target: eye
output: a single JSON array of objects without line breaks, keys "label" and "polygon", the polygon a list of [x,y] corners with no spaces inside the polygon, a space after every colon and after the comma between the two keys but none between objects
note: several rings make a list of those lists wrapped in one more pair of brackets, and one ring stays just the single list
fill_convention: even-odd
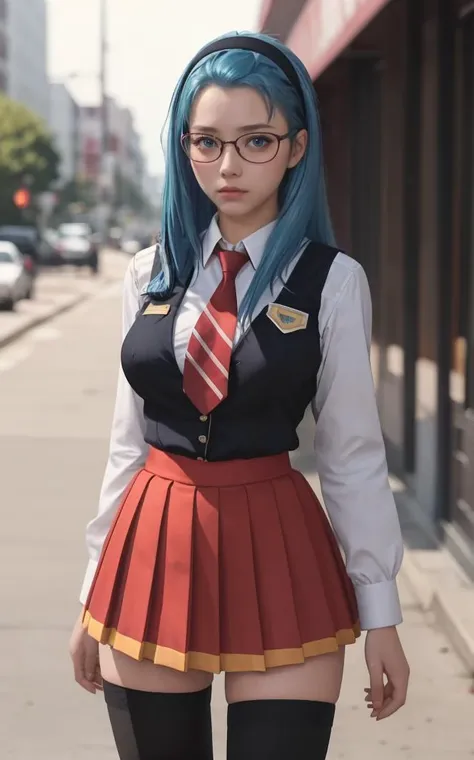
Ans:
[{"label": "eye", "polygon": [[275,138],[271,135],[265,134],[257,134],[253,135],[247,136],[245,143],[246,147],[252,149],[260,150],[264,149],[275,142]]},{"label": "eye", "polygon": [[212,149],[217,147],[217,143],[215,139],[208,135],[191,135],[191,144],[196,147],[202,149],[206,150]]}]

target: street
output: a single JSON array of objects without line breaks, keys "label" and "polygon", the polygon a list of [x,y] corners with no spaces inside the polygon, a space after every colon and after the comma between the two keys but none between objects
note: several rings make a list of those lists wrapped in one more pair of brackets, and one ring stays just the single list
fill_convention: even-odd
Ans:
[{"label": "street", "polygon": [[[101,696],[95,698],[80,689],[74,681],[68,653],[68,634],[79,611],[78,594],[86,563],[84,526],[94,513],[107,452],[109,429],[114,399],[120,337],[121,278],[128,259],[122,255],[109,253],[104,273],[94,279],[82,272],[77,280],[72,273],[48,272],[39,287],[51,293],[79,287],[87,297],[67,312],[35,328],[0,349],[0,450],[2,497],[2,520],[0,562],[1,613],[0,624],[0,758],[11,760],[105,760],[117,757]],[[348,649],[344,684],[329,754],[329,760],[467,760],[474,757],[474,696],[467,672],[431,620],[418,609],[402,571],[399,584],[406,618],[400,632],[412,670],[408,704],[396,715],[378,724],[369,719],[363,692],[368,683],[364,659],[363,637]],[[225,707],[222,676],[217,678],[213,689],[216,760],[225,760]],[[294,462],[304,470],[311,466],[309,422],[302,427],[301,448]],[[0,314],[0,331],[10,315]],[[316,489],[317,483],[314,474],[306,472]]]}]

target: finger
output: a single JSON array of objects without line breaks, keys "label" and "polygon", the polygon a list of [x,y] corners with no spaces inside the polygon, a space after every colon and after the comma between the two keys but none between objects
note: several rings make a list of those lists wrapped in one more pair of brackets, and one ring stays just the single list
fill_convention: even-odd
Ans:
[{"label": "finger", "polygon": [[370,686],[372,699],[374,706],[374,710],[378,710],[382,707],[384,699],[384,692],[383,669],[382,665],[379,661],[378,663],[373,663],[369,666]]},{"label": "finger", "polygon": [[87,678],[82,667],[75,670],[75,679],[78,684],[87,691],[93,694],[97,693],[96,692],[96,688],[93,683]]},{"label": "finger", "polygon": [[98,690],[103,691],[103,680],[99,668],[97,668],[95,678],[95,685]]},{"label": "finger", "polygon": [[377,720],[381,720],[390,716],[400,709],[405,704],[406,698],[406,688],[403,684],[398,686],[391,684],[391,694],[377,715]]},{"label": "finger", "polygon": [[380,715],[381,711],[385,709],[391,702],[392,698],[392,694],[388,694],[384,688],[384,693],[381,704],[377,706],[373,703],[373,711],[371,717],[377,717]]},{"label": "finger", "polygon": [[84,661],[84,665],[85,675],[88,680],[92,682],[95,679],[97,670],[98,670],[99,666],[98,654],[97,649],[93,648],[90,650],[86,649]]},{"label": "finger", "polygon": [[76,654],[73,658],[73,662],[75,678],[76,682],[83,688],[91,693],[95,694],[95,688],[92,682],[86,676],[84,665],[84,655]]}]

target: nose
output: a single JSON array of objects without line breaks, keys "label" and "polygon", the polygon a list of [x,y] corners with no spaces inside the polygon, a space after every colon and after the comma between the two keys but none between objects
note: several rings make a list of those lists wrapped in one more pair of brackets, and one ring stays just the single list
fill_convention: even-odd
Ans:
[{"label": "nose", "polygon": [[228,144],[224,146],[221,158],[220,169],[220,173],[222,177],[231,176],[240,176],[242,172],[242,160],[233,144]]}]

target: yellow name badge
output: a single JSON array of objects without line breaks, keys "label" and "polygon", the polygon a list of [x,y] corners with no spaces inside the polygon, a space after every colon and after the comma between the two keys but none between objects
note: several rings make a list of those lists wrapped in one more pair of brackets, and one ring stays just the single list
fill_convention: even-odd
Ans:
[{"label": "yellow name badge", "polygon": [[275,303],[273,303],[268,305],[267,315],[270,319],[282,333],[289,333],[305,329],[307,326],[309,315],[306,313],[299,310]]},{"label": "yellow name badge", "polygon": [[151,314],[160,315],[165,315],[169,313],[170,309],[170,304],[156,304],[150,303],[143,312],[145,316]]}]

